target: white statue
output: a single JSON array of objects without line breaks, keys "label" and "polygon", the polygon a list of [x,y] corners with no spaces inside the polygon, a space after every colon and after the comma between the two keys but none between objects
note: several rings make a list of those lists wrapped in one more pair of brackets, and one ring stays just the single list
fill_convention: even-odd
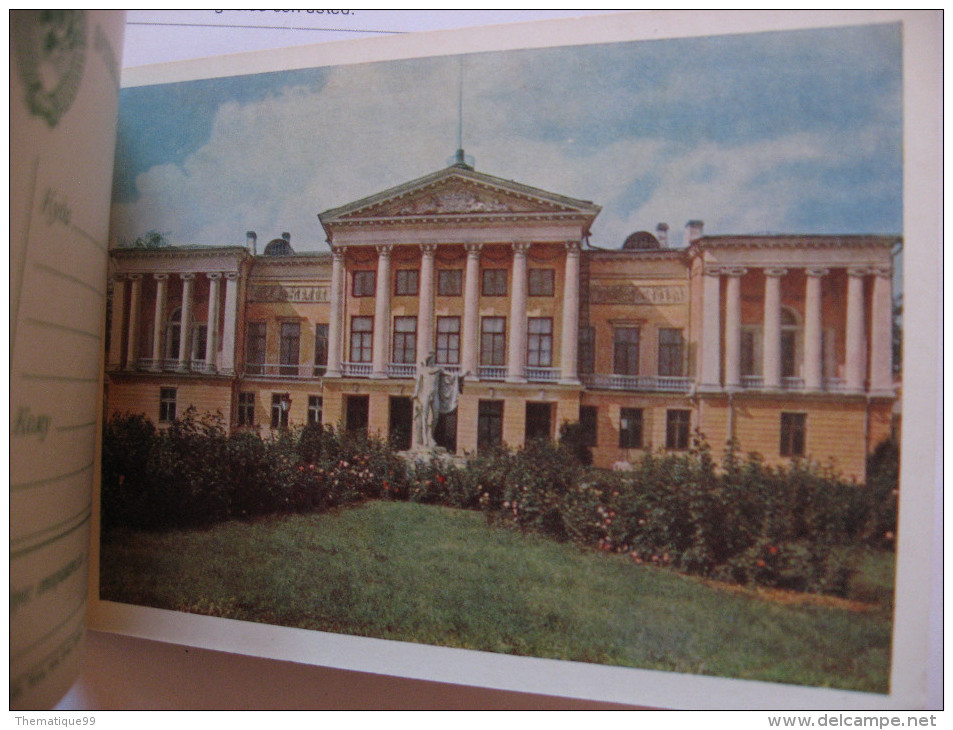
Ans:
[{"label": "white statue", "polygon": [[451,413],[456,409],[459,395],[462,390],[464,378],[470,373],[460,375],[448,372],[435,364],[435,354],[431,353],[425,362],[419,364],[414,395],[414,421],[415,447],[421,449],[432,449],[435,445],[434,436],[439,415]]}]

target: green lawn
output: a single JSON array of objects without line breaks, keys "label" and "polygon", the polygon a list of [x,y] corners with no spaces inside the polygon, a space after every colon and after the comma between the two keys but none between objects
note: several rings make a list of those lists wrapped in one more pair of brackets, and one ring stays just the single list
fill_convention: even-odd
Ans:
[{"label": "green lawn", "polygon": [[103,540],[101,562],[101,597],[109,600],[303,628],[540,657],[879,692],[887,692],[892,608],[892,554],[869,553],[852,590],[865,605],[830,600],[792,601],[791,596],[728,589],[661,569],[635,565],[627,559],[487,525],[481,513],[406,503],[373,502],[331,514],[282,516],[251,522],[230,522],[207,529],[160,533],[118,532]]}]

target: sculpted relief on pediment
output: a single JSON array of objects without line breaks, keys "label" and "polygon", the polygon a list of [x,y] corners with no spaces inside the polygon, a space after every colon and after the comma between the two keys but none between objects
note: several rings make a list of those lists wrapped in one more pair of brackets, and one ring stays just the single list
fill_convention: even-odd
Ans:
[{"label": "sculpted relief on pediment", "polygon": [[363,212],[361,216],[389,217],[476,214],[498,214],[537,212],[542,211],[553,212],[556,208],[541,201],[521,199],[511,195],[459,185],[455,185],[426,191],[396,200],[387,201]]}]

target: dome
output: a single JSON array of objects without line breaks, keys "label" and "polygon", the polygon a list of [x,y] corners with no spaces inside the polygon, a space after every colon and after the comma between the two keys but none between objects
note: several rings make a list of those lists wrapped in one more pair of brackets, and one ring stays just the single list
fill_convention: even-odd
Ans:
[{"label": "dome", "polygon": [[623,250],[638,250],[661,249],[661,244],[655,235],[647,231],[639,231],[628,236],[622,246]]},{"label": "dome", "polygon": [[290,235],[286,233],[282,235],[282,237],[271,240],[265,247],[264,252],[264,256],[289,256],[295,253],[290,244]]}]

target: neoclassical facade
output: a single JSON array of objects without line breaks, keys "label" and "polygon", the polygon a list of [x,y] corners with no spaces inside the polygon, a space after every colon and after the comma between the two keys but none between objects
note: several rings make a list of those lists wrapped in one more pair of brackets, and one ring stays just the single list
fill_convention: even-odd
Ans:
[{"label": "neoclassical facade", "polygon": [[634,460],[649,450],[683,450],[700,431],[717,450],[733,437],[743,451],[758,451],[772,464],[800,457],[833,464],[844,474],[862,480],[866,455],[889,434],[897,387],[892,374],[892,276],[898,236],[705,236],[700,221],[688,222],[686,249],[667,246],[667,226],[631,235],[619,249],[594,249],[587,240],[600,206],[491,176],[461,163],[320,215],[331,253],[295,254],[288,233],[268,243],[260,254],[254,232],[239,246],[115,250],[106,410],[144,413],[162,425],[192,404],[201,411],[221,412],[231,428],[277,429],[315,421],[370,431],[405,449],[412,446],[413,395],[417,366],[432,355],[439,366],[466,376],[456,412],[440,418],[436,441],[457,454],[557,435],[562,422],[580,422],[601,467]]}]

